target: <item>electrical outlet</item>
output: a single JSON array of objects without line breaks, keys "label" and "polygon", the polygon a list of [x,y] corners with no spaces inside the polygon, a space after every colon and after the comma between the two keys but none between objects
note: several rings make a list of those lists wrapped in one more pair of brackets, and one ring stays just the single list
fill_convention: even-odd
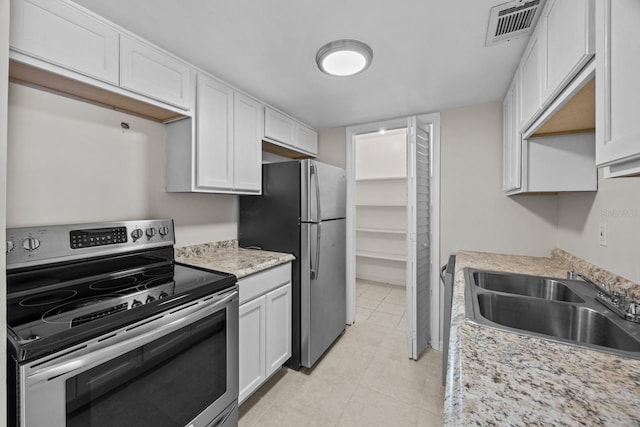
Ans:
[{"label": "electrical outlet", "polygon": [[607,224],[603,222],[599,223],[599,237],[598,235],[599,243],[600,245],[606,247],[607,245]]}]

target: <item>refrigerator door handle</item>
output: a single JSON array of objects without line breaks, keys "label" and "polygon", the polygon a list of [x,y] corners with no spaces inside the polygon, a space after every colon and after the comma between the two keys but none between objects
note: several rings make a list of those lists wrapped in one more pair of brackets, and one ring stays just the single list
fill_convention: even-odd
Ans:
[{"label": "refrigerator door handle", "polygon": [[310,173],[314,178],[315,183],[316,207],[316,216],[315,221],[320,221],[322,217],[321,216],[321,207],[320,192],[318,172],[317,168],[315,164],[311,163],[310,168]]},{"label": "refrigerator door handle", "polygon": [[320,247],[321,241],[321,223],[313,223],[316,227],[316,244],[315,263],[312,261],[310,261],[310,274],[312,280],[317,280],[319,275],[320,250],[321,246]]}]

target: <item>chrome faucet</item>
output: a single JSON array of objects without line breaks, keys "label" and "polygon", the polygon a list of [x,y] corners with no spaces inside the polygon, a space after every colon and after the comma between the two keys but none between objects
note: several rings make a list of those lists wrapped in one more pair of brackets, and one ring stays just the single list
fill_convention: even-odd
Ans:
[{"label": "chrome faucet", "polygon": [[572,280],[577,280],[578,277],[587,283],[595,287],[598,292],[606,295],[610,295],[610,290],[605,283],[598,284],[593,281],[588,277],[583,274],[573,271],[567,271],[567,279]]},{"label": "chrome faucet", "polygon": [[610,309],[623,319],[636,323],[640,323],[640,303],[636,301],[627,299],[626,292],[621,293],[616,291],[612,291],[603,283],[599,285],[594,282],[586,276],[580,273],[576,273],[575,271],[567,271],[567,279],[572,280],[576,280],[579,278],[595,287],[598,293],[595,299]]}]

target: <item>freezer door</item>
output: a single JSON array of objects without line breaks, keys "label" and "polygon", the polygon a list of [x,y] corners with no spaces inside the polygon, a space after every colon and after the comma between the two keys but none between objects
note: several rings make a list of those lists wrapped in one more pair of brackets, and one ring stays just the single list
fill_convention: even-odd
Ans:
[{"label": "freezer door", "polygon": [[346,217],[346,174],[344,170],[340,168],[311,160],[303,160],[301,163],[302,200],[301,201],[301,221],[306,222],[315,222],[319,221]]},{"label": "freezer door", "polygon": [[301,281],[301,316],[302,320],[301,331],[301,362],[303,366],[312,367],[327,349],[344,330],[346,323],[346,248],[345,244],[346,226],[346,221],[342,219],[311,223],[301,225],[303,235],[309,236],[309,251],[308,260],[309,270],[300,272],[303,277]]}]

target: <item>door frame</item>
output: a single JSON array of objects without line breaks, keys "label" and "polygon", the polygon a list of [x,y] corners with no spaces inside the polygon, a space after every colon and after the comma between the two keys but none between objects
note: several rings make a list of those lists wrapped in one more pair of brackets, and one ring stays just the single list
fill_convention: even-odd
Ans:
[{"label": "door frame", "polygon": [[[347,257],[346,268],[347,324],[355,324],[356,316],[356,262],[355,249],[356,237],[355,224],[356,208],[355,197],[356,193],[355,186],[355,136],[387,129],[407,128],[408,116],[398,118],[378,121],[352,126],[346,128],[346,162],[347,194],[346,249]],[[441,298],[439,272],[440,248],[440,112],[415,115],[423,121],[432,124],[430,197],[431,201],[431,279],[431,346],[436,349],[442,348],[441,321]]]}]

